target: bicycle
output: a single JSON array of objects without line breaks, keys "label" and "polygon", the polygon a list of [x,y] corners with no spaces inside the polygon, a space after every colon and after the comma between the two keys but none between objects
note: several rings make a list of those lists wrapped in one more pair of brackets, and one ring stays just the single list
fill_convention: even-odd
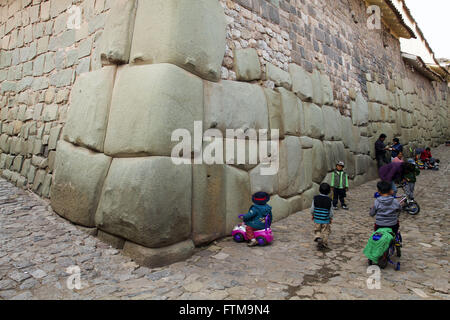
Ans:
[{"label": "bicycle", "polygon": [[[399,203],[403,211],[407,212],[411,215],[417,215],[420,211],[420,207],[418,203],[414,200],[409,200],[406,194],[399,196],[394,196],[394,198],[399,199]],[[401,185],[397,185],[397,189],[403,189],[404,191],[405,184],[399,184]]]}]

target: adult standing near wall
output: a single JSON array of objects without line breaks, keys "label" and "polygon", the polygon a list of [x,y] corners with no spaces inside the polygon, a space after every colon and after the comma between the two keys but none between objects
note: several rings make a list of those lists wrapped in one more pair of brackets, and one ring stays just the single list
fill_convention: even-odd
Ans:
[{"label": "adult standing near wall", "polygon": [[379,138],[375,143],[375,152],[377,164],[378,168],[382,167],[385,164],[389,163],[386,156],[386,152],[389,148],[386,146],[384,142],[387,136],[384,133],[379,136]]}]

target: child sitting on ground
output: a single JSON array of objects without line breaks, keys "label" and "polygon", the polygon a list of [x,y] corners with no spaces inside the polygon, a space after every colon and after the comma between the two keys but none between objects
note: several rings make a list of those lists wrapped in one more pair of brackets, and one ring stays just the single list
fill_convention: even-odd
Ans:
[{"label": "child sitting on ground", "polygon": [[272,207],[266,204],[270,200],[270,196],[264,192],[257,192],[252,196],[252,200],[254,204],[250,208],[247,214],[243,215],[242,218],[246,226],[246,235],[249,241],[248,246],[250,247],[255,246],[259,243],[255,240],[254,231],[261,230],[265,228],[266,217],[269,215],[269,228],[272,220]]},{"label": "child sitting on ground", "polygon": [[329,196],[331,189],[330,185],[326,183],[322,183],[319,188],[320,194],[315,196],[311,207],[312,220],[313,220],[315,225],[314,232],[315,236],[314,241],[318,243],[318,248],[321,249],[328,248],[328,239],[331,232],[331,226],[333,214],[332,201]]},{"label": "child sitting on ground", "polygon": [[380,196],[376,198],[373,206],[370,211],[370,216],[376,216],[375,231],[381,228],[391,228],[395,235],[399,229],[398,214],[400,210],[400,205],[393,196],[393,191],[391,183],[386,181],[380,181],[377,185],[378,193],[379,191]]},{"label": "child sitting on ground", "polygon": [[420,175],[420,170],[416,167],[414,163],[408,162],[406,166],[405,167],[404,182],[406,183],[405,186],[405,192],[407,196],[409,201],[413,201],[414,199],[414,190],[417,176]]},{"label": "child sitting on ground", "polygon": [[348,189],[348,177],[347,173],[343,170],[344,168],[344,161],[340,161],[336,164],[336,168],[331,177],[331,187],[333,190],[333,210],[338,210],[338,200],[340,200],[342,208],[345,210],[349,210],[345,202],[346,192]]}]

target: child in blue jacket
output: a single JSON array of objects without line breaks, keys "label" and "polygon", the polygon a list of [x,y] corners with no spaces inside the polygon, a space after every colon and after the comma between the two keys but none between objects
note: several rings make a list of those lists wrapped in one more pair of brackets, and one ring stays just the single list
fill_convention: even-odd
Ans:
[{"label": "child in blue jacket", "polygon": [[269,216],[269,228],[272,220],[272,207],[266,204],[270,200],[270,196],[264,192],[257,192],[252,196],[252,200],[254,204],[250,208],[247,214],[245,214],[242,218],[246,226],[246,236],[250,241],[248,245],[250,247],[255,246],[259,243],[255,240],[254,231],[264,229],[265,225],[266,217]]}]

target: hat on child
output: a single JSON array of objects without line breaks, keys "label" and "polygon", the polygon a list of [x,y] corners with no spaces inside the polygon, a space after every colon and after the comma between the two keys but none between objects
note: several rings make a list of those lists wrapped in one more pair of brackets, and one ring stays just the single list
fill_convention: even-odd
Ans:
[{"label": "hat on child", "polygon": [[343,167],[345,166],[343,161],[339,161],[338,160],[337,165],[339,165]]},{"label": "hat on child", "polygon": [[253,204],[254,203],[260,205],[265,205],[270,199],[270,195],[265,192],[256,192],[252,197]]}]

